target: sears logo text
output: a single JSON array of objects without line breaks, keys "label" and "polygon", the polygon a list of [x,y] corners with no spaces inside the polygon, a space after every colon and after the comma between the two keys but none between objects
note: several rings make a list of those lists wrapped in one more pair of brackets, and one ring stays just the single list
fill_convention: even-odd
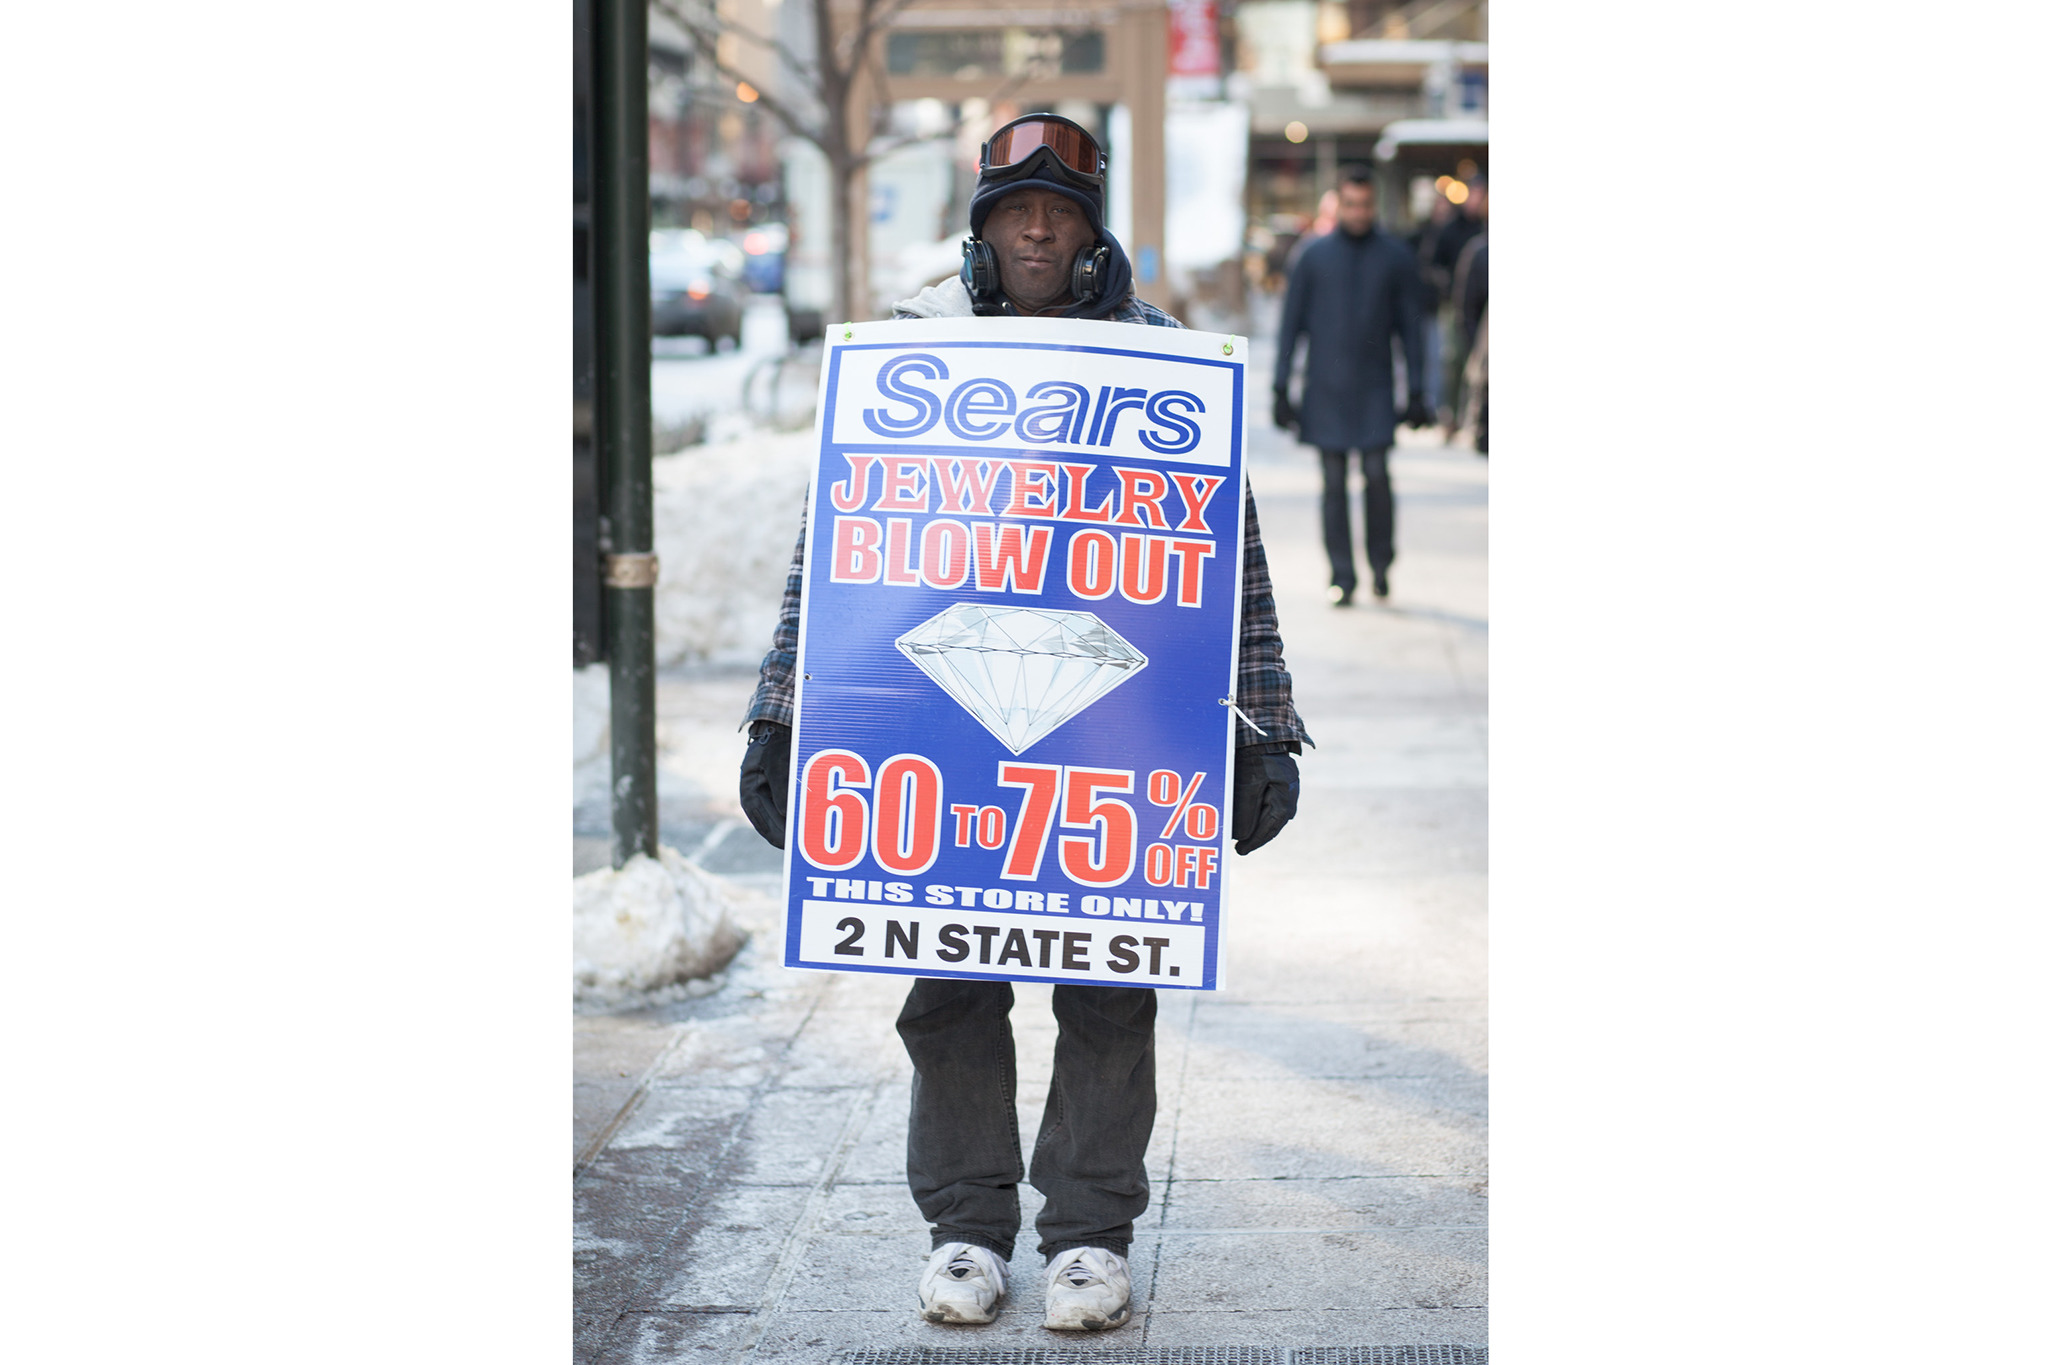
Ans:
[{"label": "sears logo text", "polygon": [[893,357],[880,367],[875,383],[882,405],[862,409],[862,421],[872,434],[888,440],[910,440],[934,431],[941,423],[956,439],[990,443],[1003,438],[1027,444],[1109,448],[1120,424],[1140,423],[1136,439],[1157,456],[1179,456],[1194,450],[1203,437],[1193,416],[1207,412],[1203,400],[1188,390],[1111,385],[1088,386],[1071,380],[1048,380],[1024,385],[1022,394],[1002,378],[974,377],[955,382],[945,361],[932,353],[912,352]]}]

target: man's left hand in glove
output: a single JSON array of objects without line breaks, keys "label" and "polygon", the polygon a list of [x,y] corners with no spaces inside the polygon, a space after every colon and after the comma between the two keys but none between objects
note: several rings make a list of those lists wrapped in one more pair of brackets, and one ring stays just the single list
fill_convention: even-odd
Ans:
[{"label": "man's left hand in glove", "polygon": [[1435,415],[1425,397],[1417,391],[1409,396],[1403,420],[1404,425],[1417,429],[1426,428],[1435,424]]},{"label": "man's left hand in glove", "polygon": [[1248,746],[1237,754],[1234,787],[1232,836],[1236,853],[1243,856],[1271,841],[1297,812],[1300,779],[1294,758],[1285,751],[1259,752]]},{"label": "man's left hand in glove", "polygon": [[775,848],[783,849],[787,815],[788,776],[791,732],[789,727],[762,719],[753,723],[741,770],[740,797],[742,808],[755,830]]}]

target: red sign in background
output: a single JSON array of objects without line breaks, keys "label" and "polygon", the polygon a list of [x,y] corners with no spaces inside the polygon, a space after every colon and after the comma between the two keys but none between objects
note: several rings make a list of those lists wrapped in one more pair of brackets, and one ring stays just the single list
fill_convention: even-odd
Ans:
[{"label": "red sign in background", "polygon": [[1169,76],[1220,76],[1220,50],[1215,0],[1171,0],[1169,20]]}]

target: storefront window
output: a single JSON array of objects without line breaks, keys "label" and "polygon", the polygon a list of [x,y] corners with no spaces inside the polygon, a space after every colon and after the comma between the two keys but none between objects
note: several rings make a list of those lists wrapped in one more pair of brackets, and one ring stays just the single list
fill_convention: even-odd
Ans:
[{"label": "storefront window", "polygon": [[1071,75],[1098,74],[1105,69],[1105,40],[1101,30],[1060,31],[1015,28],[960,31],[899,31],[888,34],[886,67],[891,75],[974,79],[997,75],[1016,76],[1033,71]]}]

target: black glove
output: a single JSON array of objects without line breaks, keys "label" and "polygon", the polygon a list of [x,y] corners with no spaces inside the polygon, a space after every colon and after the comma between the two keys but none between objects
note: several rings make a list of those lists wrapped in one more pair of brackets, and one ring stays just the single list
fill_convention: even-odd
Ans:
[{"label": "black glove", "polygon": [[1247,854],[1272,840],[1297,812],[1300,783],[1297,766],[1291,754],[1239,752],[1235,771],[1232,836],[1237,854]]},{"label": "black glove", "polygon": [[787,820],[791,730],[787,726],[766,720],[754,722],[740,772],[740,800],[743,810],[756,831],[775,848],[783,849]]},{"label": "black glove", "polygon": [[1425,428],[1434,425],[1435,416],[1425,397],[1419,392],[1412,392],[1409,396],[1404,418],[1404,425],[1417,429]]},{"label": "black glove", "polygon": [[1284,387],[1276,387],[1273,391],[1273,402],[1272,419],[1275,426],[1284,430],[1294,428],[1298,422],[1298,415],[1292,404]]}]

